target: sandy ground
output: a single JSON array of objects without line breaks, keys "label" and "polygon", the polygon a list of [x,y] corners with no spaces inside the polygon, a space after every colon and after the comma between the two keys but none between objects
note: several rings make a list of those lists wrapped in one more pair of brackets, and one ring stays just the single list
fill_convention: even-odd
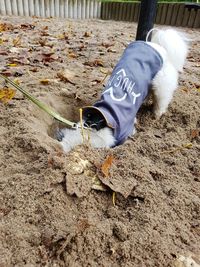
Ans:
[{"label": "sandy ground", "polygon": [[[21,266],[68,266],[72,267],[87,266],[109,267],[122,266],[127,267],[138,266],[143,267],[171,266],[178,267],[199,266],[200,260],[200,87],[199,79],[200,53],[200,35],[198,30],[181,28],[193,40],[184,71],[180,77],[179,87],[167,113],[158,122],[153,118],[151,101],[144,104],[138,115],[137,134],[123,145],[112,149],[91,149],[88,144],[78,147],[68,154],[64,154],[58,141],[53,138],[57,124],[46,114],[31,103],[19,92],[6,104],[0,103],[0,256],[0,267]],[[84,105],[92,104],[98,98],[104,83],[105,73],[110,72],[128,43],[135,38],[136,24],[106,21],[73,21],[58,19],[0,17],[0,71],[19,83],[30,92],[69,119],[78,120],[78,109]],[[108,175],[103,175],[102,166],[109,155],[113,160]],[[68,81],[61,79],[58,73],[66,69],[71,72]],[[99,180],[106,186],[106,191],[96,190],[94,184]],[[1,80],[0,87],[4,87],[5,83]],[[116,198],[113,204],[113,190]]]}]

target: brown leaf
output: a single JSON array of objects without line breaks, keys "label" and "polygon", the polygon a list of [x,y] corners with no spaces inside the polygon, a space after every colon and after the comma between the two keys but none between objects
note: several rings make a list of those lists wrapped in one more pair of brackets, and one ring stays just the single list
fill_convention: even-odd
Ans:
[{"label": "brown leaf", "polygon": [[18,37],[14,39],[13,39],[12,43],[13,41],[13,46],[15,47],[19,47],[21,44],[21,37],[20,36]]},{"label": "brown leaf", "polygon": [[71,58],[77,58],[78,56],[78,55],[72,52],[71,52],[67,55]]},{"label": "brown leaf", "polygon": [[86,31],[83,36],[86,37],[90,37],[91,36],[91,32],[88,32]]},{"label": "brown leaf", "polygon": [[38,42],[42,47],[46,46],[47,42],[48,42],[47,38],[40,38],[38,41]]},{"label": "brown leaf", "polygon": [[91,81],[91,84],[94,85],[101,83],[103,81],[100,79],[95,79]]},{"label": "brown leaf", "polygon": [[25,30],[26,29],[31,29],[31,30],[35,28],[35,25],[27,23],[23,23],[25,24],[21,24],[20,27],[20,28]]},{"label": "brown leaf", "polygon": [[9,77],[13,75],[12,71],[9,71],[8,70],[0,72],[1,74],[7,77]]},{"label": "brown leaf", "polygon": [[102,61],[98,59],[97,58],[94,62],[95,67],[96,66],[99,66],[104,67],[104,65],[103,61]]},{"label": "brown leaf", "polygon": [[106,48],[108,48],[114,45],[113,43],[108,43],[102,42],[102,44],[101,45]]},{"label": "brown leaf", "polygon": [[4,55],[7,56],[8,55],[8,51],[6,49],[2,48],[0,48],[0,55]]},{"label": "brown leaf", "polygon": [[99,60],[101,59],[97,59],[93,61],[90,61],[83,63],[84,65],[92,67],[96,67],[99,66],[104,67],[104,65],[103,61]]},{"label": "brown leaf", "polygon": [[0,89],[0,100],[5,104],[9,102],[15,95],[16,92],[14,92],[16,91],[10,88],[2,88],[4,89]]},{"label": "brown leaf", "polygon": [[45,30],[43,31],[41,31],[40,35],[43,36],[49,36],[49,33]]},{"label": "brown leaf", "polygon": [[9,31],[14,30],[14,26],[12,24],[4,23],[0,23],[0,32],[5,31]]},{"label": "brown leaf", "polygon": [[60,82],[56,79],[41,79],[40,82],[41,84],[45,85],[54,84],[52,83],[56,83]]},{"label": "brown leaf", "polygon": [[116,53],[117,51],[115,49],[109,48],[108,47],[107,52]]},{"label": "brown leaf", "polygon": [[73,80],[75,76],[75,74],[69,70],[67,69],[66,69],[62,71],[57,73],[57,76],[62,80],[60,81],[68,82],[74,85],[75,85],[74,81]]},{"label": "brown leaf", "polygon": [[43,79],[39,81],[41,82],[40,83],[44,85],[48,85],[50,83],[49,79]]},{"label": "brown leaf", "polygon": [[101,170],[105,177],[108,178],[109,174],[109,171],[112,165],[114,158],[112,155],[109,155],[104,162],[101,167]]},{"label": "brown leaf", "polygon": [[[40,61],[44,62],[44,63],[48,62],[49,63],[54,61],[58,59],[58,57],[54,52],[50,52],[48,53],[44,53],[41,55],[38,55],[38,61]],[[40,57],[42,56],[42,59],[40,60]],[[37,59],[36,57],[35,59]]]},{"label": "brown leaf", "polygon": [[63,33],[56,36],[57,39],[62,40],[69,40],[69,37],[67,33],[65,32],[63,32]]},{"label": "brown leaf", "polygon": [[192,129],[194,130],[191,130],[191,137],[194,138],[199,136],[200,132],[200,130],[196,129]]}]

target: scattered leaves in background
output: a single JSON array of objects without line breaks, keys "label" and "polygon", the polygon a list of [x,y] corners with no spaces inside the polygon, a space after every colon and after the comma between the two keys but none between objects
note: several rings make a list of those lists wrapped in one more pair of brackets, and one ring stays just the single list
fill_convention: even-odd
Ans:
[{"label": "scattered leaves in background", "polygon": [[193,139],[199,136],[200,134],[200,130],[196,129],[192,129],[194,130],[191,130],[191,135],[192,139]]},{"label": "scattered leaves in background", "polygon": [[74,85],[75,85],[74,81],[75,73],[67,69],[66,69],[62,71],[57,73],[57,75],[60,79],[61,81],[68,82]]},{"label": "scattered leaves in background", "polygon": [[91,36],[91,32],[88,32],[86,31],[83,36],[86,37],[90,37]]},{"label": "scattered leaves in background", "polygon": [[97,59],[93,61],[88,61],[84,63],[84,65],[92,67],[96,67],[99,66],[104,67],[104,64],[102,60],[98,59]]},{"label": "scattered leaves in background", "polygon": [[13,41],[13,46],[16,47],[22,46],[21,45],[21,36],[16,37],[18,38],[13,39],[13,40],[12,43]]},{"label": "scattered leaves in background", "polygon": [[0,23],[0,32],[6,31],[10,31],[14,29],[14,26],[12,24],[6,23]]},{"label": "scattered leaves in background", "polygon": [[16,91],[10,88],[2,88],[4,89],[0,89],[0,100],[5,104],[9,102],[15,95],[16,92],[14,92]]}]

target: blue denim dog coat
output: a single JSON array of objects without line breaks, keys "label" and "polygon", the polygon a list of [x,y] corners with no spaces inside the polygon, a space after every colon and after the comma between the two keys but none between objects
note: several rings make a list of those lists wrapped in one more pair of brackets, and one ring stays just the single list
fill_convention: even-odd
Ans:
[{"label": "blue denim dog coat", "polygon": [[115,140],[116,138],[116,145],[122,144],[133,132],[134,126],[134,120],[139,109],[147,95],[152,80],[163,65],[163,61],[159,53],[153,48],[145,42],[141,41],[136,41],[129,44],[125,50],[121,58],[115,67],[107,84],[101,96],[101,99],[95,103],[93,107],[85,107],[83,110],[83,117],[86,123],[88,118],[95,117],[98,113],[98,120],[101,118],[105,123],[104,127],[107,126],[113,129]]}]

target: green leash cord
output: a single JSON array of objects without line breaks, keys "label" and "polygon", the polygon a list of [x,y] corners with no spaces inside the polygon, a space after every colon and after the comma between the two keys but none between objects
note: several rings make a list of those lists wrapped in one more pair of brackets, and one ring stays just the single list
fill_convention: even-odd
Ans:
[{"label": "green leash cord", "polygon": [[71,127],[72,128],[77,128],[77,127],[76,123],[72,122],[68,120],[67,120],[61,116],[56,112],[49,107],[47,105],[40,101],[18,85],[14,82],[8,78],[1,74],[0,73],[0,77],[6,81],[21,92],[23,94],[30,100],[34,103],[41,109],[60,122],[61,122]]}]

